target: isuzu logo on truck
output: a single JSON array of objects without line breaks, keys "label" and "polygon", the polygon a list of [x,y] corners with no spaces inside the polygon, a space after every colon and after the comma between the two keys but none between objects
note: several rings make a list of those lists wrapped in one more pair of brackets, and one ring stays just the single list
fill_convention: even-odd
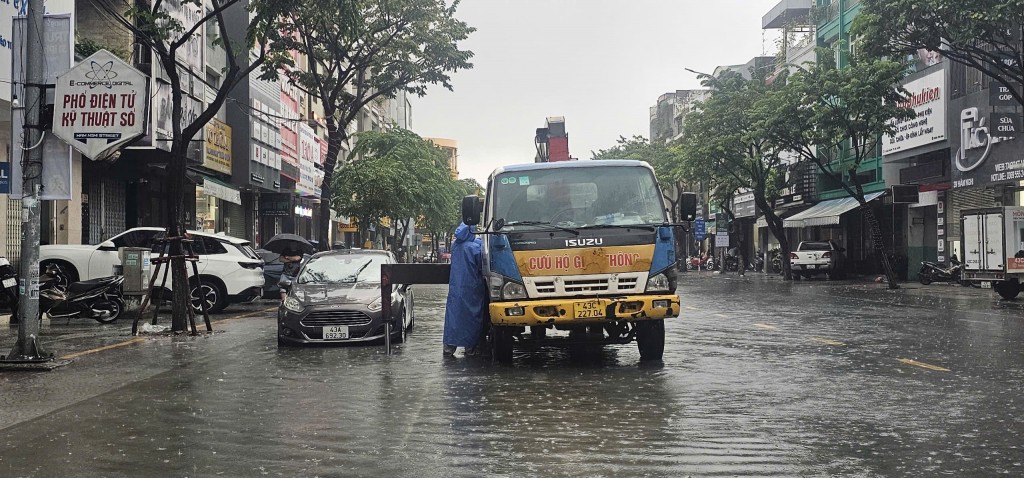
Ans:
[{"label": "isuzu logo on truck", "polygon": [[567,239],[565,243],[567,247],[580,247],[601,246],[603,243],[603,238],[588,238],[584,239]]}]

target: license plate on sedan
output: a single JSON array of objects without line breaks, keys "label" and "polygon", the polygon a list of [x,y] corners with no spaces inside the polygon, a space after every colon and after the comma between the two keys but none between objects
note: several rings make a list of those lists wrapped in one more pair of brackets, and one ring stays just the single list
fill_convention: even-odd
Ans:
[{"label": "license plate on sedan", "polygon": [[578,302],[574,303],[574,318],[578,319],[599,318],[604,318],[604,311],[601,302],[598,300],[591,300],[584,302]]},{"label": "license plate on sedan", "polygon": [[325,326],[322,328],[323,340],[333,340],[346,339],[350,338],[349,335],[349,326]]}]

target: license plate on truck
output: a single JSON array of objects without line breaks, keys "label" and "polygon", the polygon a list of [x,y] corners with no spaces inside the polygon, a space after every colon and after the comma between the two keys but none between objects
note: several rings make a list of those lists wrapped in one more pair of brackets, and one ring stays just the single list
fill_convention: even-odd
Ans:
[{"label": "license plate on truck", "polygon": [[574,318],[578,319],[599,318],[604,318],[604,311],[601,302],[598,300],[592,300],[590,301],[574,303]]},{"label": "license plate on truck", "polygon": [[981,288],[986,289],[991,289],[992,287],[992,282],[988,281],[982,281],[981,284]]},{"label": "license plate on truck", "polygon": [[325,340],[330,340],[349,339],[349,326],[326,326],[322,328],[323,338]]}]

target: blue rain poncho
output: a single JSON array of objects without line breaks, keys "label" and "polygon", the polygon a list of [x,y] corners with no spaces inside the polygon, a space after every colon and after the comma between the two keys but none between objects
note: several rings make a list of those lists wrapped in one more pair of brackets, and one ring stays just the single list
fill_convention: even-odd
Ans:
[{"label": "blue rain poncho", "polygon": [[486,315],[485,310],[487,303],[487,288],[482,276],[481,261],[481,241],[475,237],[472,227],[461,223],[455,232],[451,252],[451,268],[445,314],[443,344],[457,347],[475,347],[479,341]]}]

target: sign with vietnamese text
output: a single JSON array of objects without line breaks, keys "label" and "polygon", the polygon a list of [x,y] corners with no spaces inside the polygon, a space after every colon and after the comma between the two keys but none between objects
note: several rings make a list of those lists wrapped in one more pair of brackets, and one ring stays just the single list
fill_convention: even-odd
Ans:
[{"label": "sign with vietnamese text", "polygon": [[980,186],[990,187],[1002,183],[1016,183],[1024,179],[1024,140],[1008,124],[994,124],[989,120],[1002,121],[999,114],[987,114],[990,109],[988,92],[984,90],[950,101],[950,110],[949,121],[958,125],[959,137],[951,146],[951,176],[953,188]]},{"label": "sign with vietnamese text", "polygon": [[715,235],[715,247],[728,247],[730,240],[729,234],[726,232],[721,232]]},{"label": "sign with vietnamese text", "polygon": [[693,223],[693,227],[694,239],[697,241],[703,241],[706,237],[706,223],[702,217],[697,217]]},{"label": "sign with vietnamese text", "polygon": [[7,162],[2,162],[0,165],[0,194],[10,194],[11,190],[11,163]]},{"label": "sign with vietnamese text", "polygon": [[105,159],[114,152],[145,133],[145,116],[148,97],[146,76],[107,50],[99,50],[56,79],[53,133],[90,159]]},{"label": "sign with vietnamese text", "polygon": [[889,155],[898,152],[915,148],[946,139],[946,114],[944,93],[945,87],[945,71],[938,71],[907,83],[903,87],[912,95],[899,106],[913,108],[917,115],[912,119],[894,123],[894,133],[890,135],[884,135],[882,141],[883,155]]},{"label": "sign with vietnamese text", "polygon": [[203,162],[203,166],[212,170],[230,175],[232,172],[232,150],[231,127],[225,123],[213,117],[205,126],[205,153]]}]

